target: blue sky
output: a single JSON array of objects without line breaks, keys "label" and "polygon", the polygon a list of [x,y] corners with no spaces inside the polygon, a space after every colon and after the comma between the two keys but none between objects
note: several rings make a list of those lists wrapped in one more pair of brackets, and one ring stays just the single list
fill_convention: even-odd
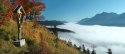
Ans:
[{"label": "blue sky", "polygon": [[47,20],[56,20],[69,21],[73,21],[73,22],[81,20],[81,19],[89,17],[89,18],[99,13],[104,12],[114,12],[120,14],[124,12],[125,12],[125,0],[41,0],[45,3],[46,7],[46,8],[42,15],[44,15]]}]

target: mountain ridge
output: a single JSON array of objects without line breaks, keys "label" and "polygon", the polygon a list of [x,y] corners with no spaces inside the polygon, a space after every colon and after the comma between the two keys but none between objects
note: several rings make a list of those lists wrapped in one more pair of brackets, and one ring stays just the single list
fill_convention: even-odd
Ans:
[{"label": "mountain ridge", "polygon": [[85,25],[98,25],[111,26],[125,26],[125,13],[119,14],[111,12],[110,13],[104,12],[97,14],[94,16],[90,18],[86,18],[79,21],[78,24]]},{"label": "mountain ridge", "polygon": [[58,25],[64,25],[65,22],[66,24],[66,21],[62,21],[52,20],[47,20],[45,21],[38,21],[39,24],[51,26]]}]

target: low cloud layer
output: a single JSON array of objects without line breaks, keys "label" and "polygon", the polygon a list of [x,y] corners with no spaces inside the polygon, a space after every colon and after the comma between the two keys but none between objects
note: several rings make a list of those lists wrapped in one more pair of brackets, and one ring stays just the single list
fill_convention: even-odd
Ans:
[{"label": "low cloud layer", "polygon": [[93,44],[97,47],[95,48],[97,53],[98,54],[106,54],[107,49],[110,48],[112,49],[113,54],[125,54],[125,27],[119,27],[103,26],[94,25],[92,26],[80,25],[73,23],[68,23],[65,25],[57,26],[60,28],[66,29],[76,32],[74,33],[65,33],[59,32],[59,35],[61,39],[69,41],[67,40],[69,40],[73,42],[73,44],[77,44],[78,46],[83,44],[87,47],[85,48],[88,48],[92,49]]}]

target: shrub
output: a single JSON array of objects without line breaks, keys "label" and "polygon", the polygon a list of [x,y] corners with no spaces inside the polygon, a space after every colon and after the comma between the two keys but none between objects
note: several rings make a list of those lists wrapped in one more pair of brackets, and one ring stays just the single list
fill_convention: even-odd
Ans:
[{"label": "shrub", "polygon": [[3,31],[1,28],[0,31],[0,38],[6,40],[7,41],[11,38],[7,35],[10,33]]}]

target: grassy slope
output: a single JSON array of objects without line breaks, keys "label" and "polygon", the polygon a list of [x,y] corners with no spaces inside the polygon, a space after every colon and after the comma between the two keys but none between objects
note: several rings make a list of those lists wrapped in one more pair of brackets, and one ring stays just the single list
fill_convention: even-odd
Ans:
[{"label": "grassy slope", "polygon": [[57,38],[57,37],[50,33],[45,27],[38,24],[34,25],[34,22],[32,21],[27,21],[23,23],[22,31],[23,37],[24,38],[26,39],[27,44],[25,46],[21,47],[15,47],[17,46],[13,45],[13,41],[17,39],[17,26],[15,21],[11,19],[7,21],[4,21],[4,23],[1,27],[0,25],[0,54],[6,54],[4,53],[13,54],[23,54],[24,52],[29,51],[30,53],[31,54],[83,54],[80,51],[76,50],[73,46],[69,46],[63,41],[58,39],[56,47],[55,48],[54,43]]}]

